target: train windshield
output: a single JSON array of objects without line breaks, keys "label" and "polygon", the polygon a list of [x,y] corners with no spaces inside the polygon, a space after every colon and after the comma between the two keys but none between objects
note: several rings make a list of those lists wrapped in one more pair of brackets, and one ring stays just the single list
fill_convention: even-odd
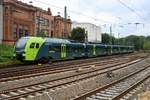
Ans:
[{"label": "train windshield", "polygon": [[25,47],[26,43],[29,38],[23,38],[19,39],[19,40],[16,44],[16,48],[21,48],[19,49],[23,48],[22,49]]}]

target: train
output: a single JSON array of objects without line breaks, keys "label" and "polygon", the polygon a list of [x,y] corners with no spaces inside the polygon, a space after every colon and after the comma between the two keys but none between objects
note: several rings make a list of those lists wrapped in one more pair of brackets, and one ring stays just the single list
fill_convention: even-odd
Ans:
[{"label": "train", "polygon": [[16,59],[22,62],[43,62],[45,63],[51,61],[60,60],[77,59],[77,58],[92,57],[104,56],[120,54],[130,53],[134,52],[134,48],[133,46],[117,45],[109,45],[94,43],[83,43],[75,42],[70,40],[64,39],[52,38],[34,37],[30,36],[28,37],[23,37],[18,40],[15,45],[15,50],[14,55]]}]

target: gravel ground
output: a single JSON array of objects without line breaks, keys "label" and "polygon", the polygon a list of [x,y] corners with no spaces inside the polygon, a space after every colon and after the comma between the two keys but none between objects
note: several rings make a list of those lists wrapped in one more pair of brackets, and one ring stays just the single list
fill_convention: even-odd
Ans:
[{"label": "gravel ground", "polygon": [[[134,71],[138,70],[144,66],[149,65],[150,59],[150,58],[149,58],[145,60],[132,65],[130,65],[130,67],[118,70],[111,72],[113,73],[113,77],[107,77],[107,75],[105,74],[100,75],[93,78],[88,79],[81,81],[75,83],[60,87],[54,89],[46,90],[41,94],[42,93],[37,93],[37,94],[33,96],[33,95],[28,96],[26,99],[27,100],[71,100],[69,99],[76,97],[74,96],[80,95],[86,92],[97,88],[98,87],[99,87],[103,86],[115,80],[124,76],[133,72]],[[21,98],[21,100],[22,100],[25,98]]]},{"label": "gravel ground", "polygon": [[[78,74],[79,72],[76,71],[78,70],[72,70],[74,71],[69,71],[58,73],[45,75],[39,76],[28,78],[27,78],[16,80],[5,82],[1,82],[0,85],[0,89],[1,91],[4,90],[15,88],[28,85],[33,84],[39,83],[47,81],[49,81],[60,78],[67,76],[74,75]],[[94,70],[92,68],[90,69],[81,69],[83,70],[79,73],[83,73],[86,72],[90,70]],[[108,65],[104,65],[106,66],[103,66],[104,67],[108,66]],[[110,65],[114,65],[115,64],[110,64]],[[98,67],[101,68],[102,66]]]},{"label": "gravel ground", "polygon": [[[150,100],[150,78],[148,79],[142,84],[128,94],[128,99],[126,100]],[[131,94],[132,94],[132,95],[131,96]]]}]

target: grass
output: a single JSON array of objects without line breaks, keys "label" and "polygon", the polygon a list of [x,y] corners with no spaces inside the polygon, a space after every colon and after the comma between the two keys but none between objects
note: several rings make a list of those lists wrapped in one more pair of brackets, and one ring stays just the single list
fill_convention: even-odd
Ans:
[{"label": "grass", "polygon": [[0,44],[0,67],[3,66],[13,65],[19,63],[19,62],[14,59],[13,58],[14,50],[14,46],[10,45],[6,45]]}]

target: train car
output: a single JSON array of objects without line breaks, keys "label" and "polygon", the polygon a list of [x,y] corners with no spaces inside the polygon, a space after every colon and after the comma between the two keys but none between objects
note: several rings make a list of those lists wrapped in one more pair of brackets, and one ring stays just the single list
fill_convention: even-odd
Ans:
[{"label": "train car", "polygon": [[100,44],[96,44],[96,56],[103,56],[108,55],[107,46],[107,45]]},{"label": "train car", "polygon": [[118,54],[120,54],[120,45],[112,45],[112,53],[113,55]]},{"label": "train car", "polygon": [[96,45],[94,44],[88,44],[90,43],[86,44],[86,53],[87,57],[95,57],[96,55]]},{"label": "train car", "polygon": [[134,47],[132,46],[128,46],[128,51],[127,49],[128,52],[126,53],[133,53],[134,51]]},{"label": "train car", "polygon": [[62,39],[50,38],[32,37],[23,37],[16,43],[15,52],[16,58],[21,61],[33,61],[46,62],[50,60],[60,60],[71,59],[83,57],[85,56],[85,44],[81,43],[72,43],[68,40]]},{"label": "train car", "polygon": [[60,60],[73,59],[85,57],[94,57],[106,55],[120,54],[125,53],[129,53],[133,52],[133,47],[131,46],[113,45],[93,44],[95,43],[89,44],[91,43],[78,43],[74,42],[64,39],[50,38],[32,37],[23,37],[17,41],[15,48],[15,56],[18,60],[23,61],[42,62],[46,62],[56,60]]},{"label": "train car", "polygon": [[70,56],[72,59],[85,57],[86,55],[86,51],[85,53],[86,47],[86,45],[82,43],[70,43],[70,46],[69,44],[67,52],[70,52]]},{"label": "train car", "polygon": [[[57,42],[54,40],[49,39],[45,38],[31,37],[22,37],[16,44],[15,50],[16,52],[16,58],[21,61],[37,61],[42,60],[46,61],[47,59],[51,59],[52,56],[54,59],[58,59],[61,56],[63,59],[66,55],[65,50],[65,45],[63,45],[63,44],[67,44],[71,43],[69,41],[65,41],[57,40]],[[59,50],[63,51],[60,54]],[[60,44],[61,42],[62,44]]]}]

